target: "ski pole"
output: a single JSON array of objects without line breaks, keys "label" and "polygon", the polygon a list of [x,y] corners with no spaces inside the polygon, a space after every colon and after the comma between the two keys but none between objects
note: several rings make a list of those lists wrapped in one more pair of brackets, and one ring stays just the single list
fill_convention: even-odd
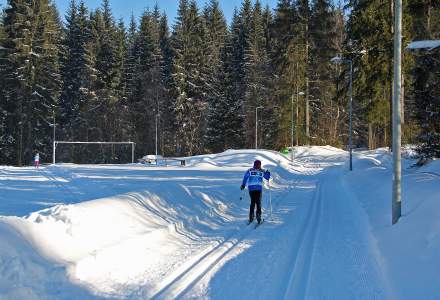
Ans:
[{"label": "ski pole", "polygon": [[269,190],[269,194],[270,210],[270,218],[273,222],[272,213],[272,200],[271,193],[270,178],[268,182]]}]

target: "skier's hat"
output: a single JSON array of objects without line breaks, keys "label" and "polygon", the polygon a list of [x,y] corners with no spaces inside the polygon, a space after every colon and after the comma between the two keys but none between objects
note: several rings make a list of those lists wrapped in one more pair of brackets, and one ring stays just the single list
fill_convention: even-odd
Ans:
[{"label": "skier's hat", "polygon": [[255,160],[254,163],[253,167],[257,169],[260,169],[261,167],[261,161],[259,160]]}]

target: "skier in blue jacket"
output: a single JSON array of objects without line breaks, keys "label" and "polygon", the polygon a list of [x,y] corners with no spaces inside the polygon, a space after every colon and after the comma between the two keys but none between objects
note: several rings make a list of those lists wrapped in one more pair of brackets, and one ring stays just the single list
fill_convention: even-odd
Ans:
[{"label": "skier in blue jacket", "polygon": [[241,190],[245,189],[246,184],[248,185],[249,193],[251,200],[249,215],[249,223],[253,222],[254,216],[255,205],[256,207],[256,214],[257,222],[261,224],[261,203],[263,184],[263,178],[269,181],[270,177],[270,171],[261,169],[261,161],[256,159],[252,169],[247,170],[244,176],[243,181],[241,186]]}]

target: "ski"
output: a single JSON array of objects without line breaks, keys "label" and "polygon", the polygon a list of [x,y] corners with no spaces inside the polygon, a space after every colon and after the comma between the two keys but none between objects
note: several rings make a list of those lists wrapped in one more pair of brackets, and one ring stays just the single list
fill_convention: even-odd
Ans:
[{"label": "ski", "polygon": [[259,227],[260,225],[264,223],[264,219],[262,219],[260,223],[257,222],[254,228],[255,229]]}]

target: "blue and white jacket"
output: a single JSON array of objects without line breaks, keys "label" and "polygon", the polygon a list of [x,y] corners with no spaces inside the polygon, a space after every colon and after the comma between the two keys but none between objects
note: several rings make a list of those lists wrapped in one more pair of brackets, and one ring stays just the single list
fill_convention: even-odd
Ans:
[{"label": "blue and white jacket", "polygon": [[262,190],[263,182],[263,178],[267,180],[271,179],[270,178],[270,172],[266,170],[260,169],[256,169],[252,168],[247,171],[246,172],[243,179],[242,186],[246,186],[247,183],[249,191]]}]

